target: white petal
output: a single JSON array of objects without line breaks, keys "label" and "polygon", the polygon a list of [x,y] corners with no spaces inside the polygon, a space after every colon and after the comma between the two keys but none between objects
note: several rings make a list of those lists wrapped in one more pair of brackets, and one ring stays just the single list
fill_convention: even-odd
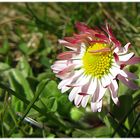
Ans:
[{"label": "white petal", "polygon": [[64,86],[69,85],[69,84],[72,80],[72,78],[67,78],[69,79],[65,79],[60,82],[58,86],[58,89],[60,89]]},{"label": "white petal", "polygon": [[102,99],[105,93],[106,90],[107,89],[102,86],[100,80],[99,82],[99,96],[97,100],[95,101],[98,101]]},{"label": "white petal", "polygon": [[107,75],[106,75],[101,78],[101,82],[103,86],[104,87],[108,87],[106,86],[110,85],[111,81],[109,76]]},{"label": "white petal", "polygon": [[61,93],[63,93],[69,90],[70,88],[71,87],[63,86],[61,89]]},{"label": "white petal", "polygon": [[91,108],[93,112],[98,112],[96,111],[100,112],[102,107],[102,100],[98,102],[91,102]]},{"label": "white petal", "polygon": [[82,95],[76,94],[76,96],[74,100],[74,103],[77,107],[79,105],[83,97]]},{"label": "white petal", "polygon": [[113,80],[109,88],[110,90],[112,99],[115,104],[118,104],[119,102],[117,95],[118,87],[117,81],[115,80]]},{"label": "white petal", "polygon": [[134,56],[134,53],[132,51],[131,53],[124,55],[119,56],[119,61],[124,61],[122,62],[127,61],[133,56]]},{"label": "white petal", "polygon": [[87,96],[84,96],[81,103],[82,107],[84,107],[85,108],[88,102],[90,95],[85,95]]},{"label": "white petal", "polygon": [[97,78],[95,78],[91,80],[89,87],[87,91],[88,94],[94,94],[95,91],[97,86]]},{"label": "white petal", "polygon": [[116,78],[116,77],[119,73],[118,68],[117,68],[113,66],[110,68],[110,72],[113,77]]},{"label": "white petal", "polygon": [[107,88],[104,88],[101,84],[100,80],[97,80],[97,87],[95,93],[93,95],[92,102],[99,102],[103,97],[105,93],[106,89]]},{"label": "white petal", "polygon": [[99,92],[100,86],[98,81],[97,79],[96,85],[97,83],[96,89],[94,93],[92,98],[92,102],[96,102],[98,100],[99,96]]},{"label": "white petal", "polygon": [[74,87],[71,91],[69,95],[69,100],[72,101],[73,101],[76,96],[76,94],[80,92],[81,91],[81,87]]},{"label": "white petal", "polygon": [[63,86],[70,85],[72,81],[73,83],[74,79],[75,81],[77,77],[78,78],[83,72],[83,70],[78,70],[80,71],[76,71],[73,76],[63,80],[59,83],[58,88],[59,89],[61,89]]},{"label": "white petal", "polygon": [[89,81],[91,77],[92,76],[88,76],[84,74],[82,74],[78,79],[76,82],[76,84],[80,84],[84,85],[89,82]]},{"label": "white petal", "polygon": [[114,80],[115,78],[109,73],[108,75],[112,83],[113,78]]},{"label": "white petal", "polygon": [[74,66],[75,69],[81,67],[83,64],[81,60],[73,60],[73,64],[75,64],[75,68]]},{"label": "white petal", "polygon": [[112,65],[113,66],[117,68],[121,68],[120,67],[116,62],[114,59]]},{"label": "white petal", "polygon": [[113,80],[112,82],[113,90],[116,92],[118,89],[118,84],[116,80]]},{"label": "white petal", "polygon": [[120,70],[119,73],[121,75],[124,77],[128,77],[128,75],[122,70]]}]

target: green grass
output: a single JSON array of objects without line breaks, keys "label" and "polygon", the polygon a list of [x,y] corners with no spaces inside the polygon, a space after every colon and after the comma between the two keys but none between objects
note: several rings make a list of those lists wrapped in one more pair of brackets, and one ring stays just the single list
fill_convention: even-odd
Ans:
[{"label": "green grass", "polygon": [[[58,53],[65,51],[65,48],[58,44],[58,40],[66,36],[71,36],[76,30],[74,24],[78,21],[84,22],[92,27],[98,26],[102,26],[106,20],[111,26],[117,39],[124,45],[128,42],[132,43],[131,50],[135,52],[137,56],[140,56],[140,3],[80,3],[75,3],[0,3],[0,74],[0,137],[53,137],[123,137],[140,137],[140,90],[132,91],[127,87],[120,83],[119,88],[119,97],[121,104],[119,108],[114,105],[114,103],[106,104],[107,100],[106,99],[101,113],[93,113],[90,109],[90,105],[85,109],[80,107],[78,110],[68,99],[68,94],[61,94],[57,87],[60,80],[55,77],[50,68],[50,67],[56,59]],[[136,73],[140,78],[140,64],[134,66],[128,67],[129,71]],[[140,85],[140,80],[136,80],[137,84]]]}]

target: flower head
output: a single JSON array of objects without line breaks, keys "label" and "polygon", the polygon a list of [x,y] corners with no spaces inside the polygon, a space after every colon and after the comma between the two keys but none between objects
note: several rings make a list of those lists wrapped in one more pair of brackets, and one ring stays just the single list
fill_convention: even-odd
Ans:
[{"label": "flower head", "polygon": [[108,23],[104,26],[101,30],[97,28],[93,30],[83,23],[77,22],[76,26],[79,31],[79,34],[74,34],[73,37],[65,37],[64,40],[59,40],[59,43],[63,45],[67,48],[72,50],[59,54],[57,58],[60,59],[54,63],[51,67],[56,76],[62,79],[58,86],[62,93],[67,92],[65,91],[71,90],[69,96],[69,100],[72,101],[74,100],[74,104],[79,107],[80,105],[85,108],[89,100],[90,100],[92,112],[100,112],[102,107],[102,100],[105,93],[107,89],[109,90],[112,98],[115,104],[120,104],[117,96],[118,90],[118,80],[119,80],[129,87],[135,90],[139,88],[132,80],[138,78],[134,74],[124,69],[126,65],[136,64],[140,62],[140,58],[135,56],[133,52],[128,52],[129,46],[130,48],[130,43],[127,43],[123,48],[119,41],[115,37]]}]

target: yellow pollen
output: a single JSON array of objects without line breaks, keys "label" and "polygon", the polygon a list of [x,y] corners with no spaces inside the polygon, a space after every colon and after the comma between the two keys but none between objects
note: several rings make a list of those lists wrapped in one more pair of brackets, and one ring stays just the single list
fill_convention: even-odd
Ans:
[{"label": "yellow pollen", "polygon": [[[89,46],[82,59],[83,61],[83,67],[85,70],[85,74],[88,75],[92,75],[94,77],[100,78],[104,75],[110,72],[109,71],[109,70],[112,64],[112,60],[113,56],[111,50],[109,50],[109,45],[101,43],[96,43],[94,44],[90,46]],[[102,52],[97,50],[106,50],[104,49],[108,49],[108,51]]]}]

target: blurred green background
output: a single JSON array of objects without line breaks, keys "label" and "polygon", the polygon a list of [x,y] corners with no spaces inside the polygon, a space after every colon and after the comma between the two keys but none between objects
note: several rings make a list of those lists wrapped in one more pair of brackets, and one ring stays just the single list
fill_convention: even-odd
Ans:
[{"label": "blurred green background", "polygon": [[[61,39],[65,36],[71,36],[76,30],[74,24],[78,21],[84,22],[92,27],[97,26],[102,26],[106,19],[111,26],[117,39],[124,45],[128,42],[132,42],[132,46],[130,50],[135,52],[137,56],[140,56],[140,3],[77,3],[79,2],[71,3],[63,3],[0,3],[0,83],[0,137],[52,137],[50,138],[59,137],[59,138],[66,137],[140,137],[140,91],[133,91],[119,82],[119,98],[121,103],[121,107],[116,107],[111,101],[108,93],[105,94],[109,97],[104,98],[102,113],[92,113],[89,104],[86,109],[80,107],[77,109],[68,99],[68,93],[61,94],[61,93],[57,88],[58,83],[60,82],[51,71],[50,67],[56,59],[57,54],[66,50],[66,49],[58,44],[58,39]],[[126,67],[130,71],[136,73],[140,78],[140,64]],[[139,79],[135,82],[140,85],[140,81]]]}]

